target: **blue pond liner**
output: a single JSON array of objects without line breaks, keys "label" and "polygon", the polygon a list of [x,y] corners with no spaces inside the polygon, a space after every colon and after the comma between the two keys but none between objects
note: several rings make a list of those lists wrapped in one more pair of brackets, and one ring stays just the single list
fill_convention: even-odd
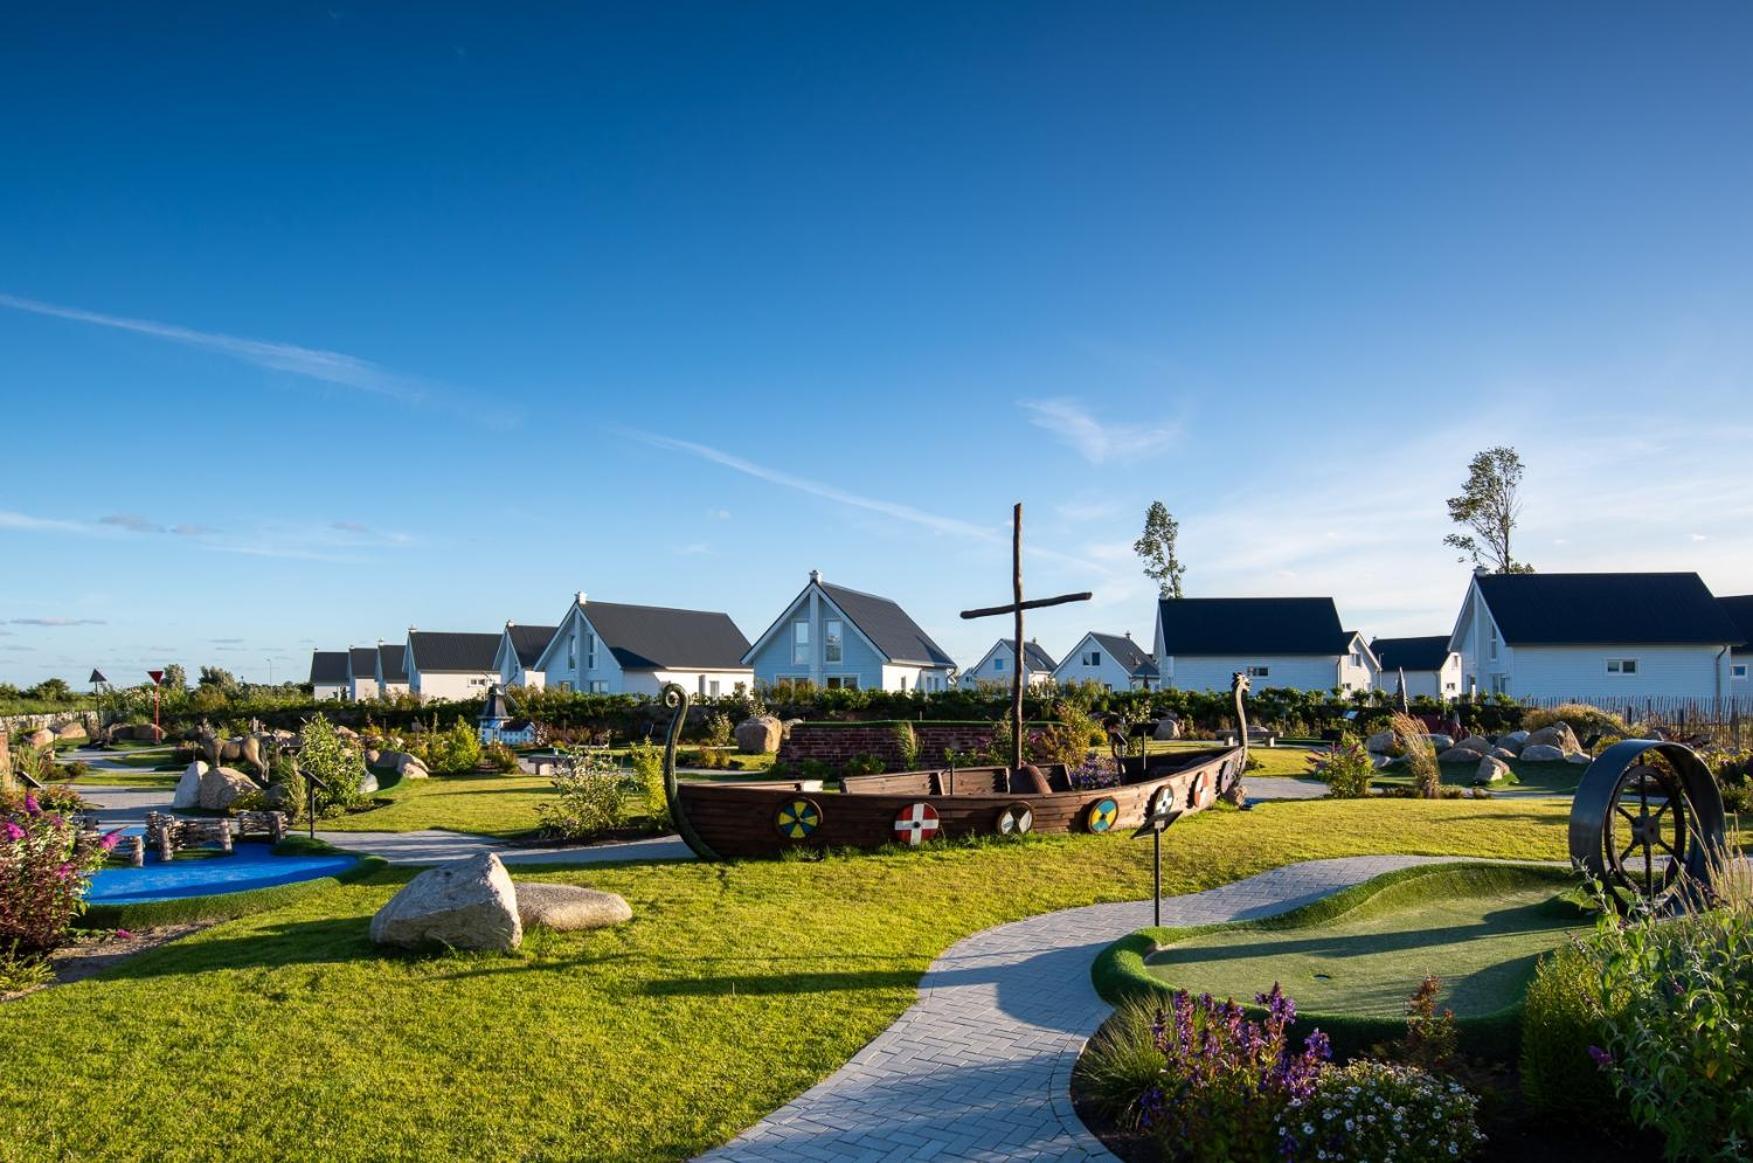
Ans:
[{"label": "blue pond liner", "polygon": [[[238,841],[231,856],[216,854],[199,858],[162,862],[155,852],[147,851],[145,867],[109,866],[94,874],[85,899],[91,904],[130,904],[246,891],[331,876],[347,871],[360,861],[355,855],[273,855],[269,843]],[[134,827],[127,832],[138,835],[142,830]]]}]

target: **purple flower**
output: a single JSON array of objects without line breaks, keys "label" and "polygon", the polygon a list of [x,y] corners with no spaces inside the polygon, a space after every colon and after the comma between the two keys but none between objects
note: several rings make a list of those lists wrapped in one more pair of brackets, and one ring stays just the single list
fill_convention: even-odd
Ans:
[{"label": "purple flower", "polygon": [[104,834],[100,841],[100,845],[103,851],[110,852],[114,850],[118,844],[122,834],[122,829],[117,829],[108,833]]},{"label": "purple flower", "polygon": [[123,929],[118,929],[113,932],[116,938],[124,940],[131,940],[134,936],[129,930]]},{"label": "purple flower", "polygon": [[27,793],[24,798],[23,805],[25,812],[30,815],[35,816],[41,814],[41,808],[37,799],[32,795]]},{"label": "purple flower", "polygon": [[1605,1070],[1611,1067],[1614,1061],[1613,1055],[1608,1051],[1596,1045],[1590,1045],[1587,1049],[1587,1053],[1599,1069]]},{"label": "purple flower", "polygon": [[26,834],[25,829],[13,821],[7,821],[5,825],[5,832],[8,839],[15,842],[23,839]]}]

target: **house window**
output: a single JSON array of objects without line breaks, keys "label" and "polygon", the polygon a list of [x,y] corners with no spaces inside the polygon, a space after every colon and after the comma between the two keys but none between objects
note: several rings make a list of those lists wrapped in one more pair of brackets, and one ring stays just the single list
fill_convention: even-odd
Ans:
[{"label": "house window", "polygon": [[1081,659],[1082,665],[1086,667],[1099,667],[1101,664],[1101,652],[1098,650],[1083,652]]},{"label": "house window", "polygon": [[720,695],[720,689],[721,685],[719,680],[711,680],[708,684],[708,690],[709,696],[715,698]]},{"label": "house window", "polygon": [[1739,680],[1747,680],[1749,668],[1747,663],[1737,663],[1731,665],[1731,678]]},{"label": "house window", "polygon": [[824,662],[837,664],[843,661],[842,638],[843,628],[840,620],[832,619],[824,623]]},{"label": "house window", "polygon": [[587,632],[585,636],[586,652],[586,669],[595,670],[597,663],[597,641],[593,632]]},{"label": "house window", "polygon": [[838,675],[827,677],[825,681],[827,689],[838,689],[855,690],[859,689],[859,681],[857,675]]},{"label": "house window", "polygon": [[577,666],[577,643],[576,638],[569,636],[567,642],[567,661],[566,665],[569,670],[575,670]]},{"label": "house window", "polygon": [[1488,628],[1489,642],[1489,657],[1494,660],[1498,658],[1499,651],[1498,646],[1498,635],[1494,624]]},{"label": "house window", "polygon": [[608,693],[608,682],[605,680],[593,680],[588,683],[588,692],[592,694],[604,694]]},{"label": "house window", "polygon": [[993,670],[997,672],[1002,672],[1005,668],[1005,659],[1002,657],[995,657],[993,660]]},{"label": "house window", "polygon": [[573,689],[573,684],[569,681],[562,680],[557,684],[558,688],[561,692],[571,692]]},{"label": "house window", "polygon": [[697,693],[703,698],[706,694],[706,677],[700,674],[697,679]]},{"label": "house window", "polygon": [[1249,678],[1264,678],[1270,676],[1270,666],[1250,666],[1245,670]]},{"label": "house window", "polygon": [[1606,672],[1611,675],[1635,675],[1638,671],[1638,660],[1634,658],[1611,658],[1606,660]]},{"label": "house window", "polygon": [[810,628],[808,622],[796,622],[793,629],[793,665],[806,665],[811,662],[810,651]]}]

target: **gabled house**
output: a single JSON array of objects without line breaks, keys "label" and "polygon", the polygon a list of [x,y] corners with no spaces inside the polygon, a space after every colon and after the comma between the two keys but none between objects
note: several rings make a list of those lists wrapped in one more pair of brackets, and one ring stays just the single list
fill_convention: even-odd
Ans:
[{"label": "gabled house", "polygon": [[[1000,686],[1008,688],[1013,681],[1015,668],[1013,640],[1001,637],[973,668],[961,672],[960,683],[964,688],[973,689],[983,686]],[[1035,640],[1027,640],[1024,645],[1024,661],[1023,666],[1025,686],[1032,687],[1052,681],[1057,664]]]},{"label": "gabled house", "polygon": [[606,694],[658,694],[664,684],[674,682],[701,698],[729,695],[739,686],[752,688],[754,675],[741,659],[748,646],[747,639],[725,613],[588,601],[585,593],[579,592],[532,667],[543,674],[548,688]]},{"label": "gabled house", "polygon": [[404,658],[410,691],[422,701],[471,699],[484,696],[498,677],[493,661],[500,641],[500,634],[486,633],[420,631],[410,627],[406,643]]},{"label": "gabled house", "polygon": [[1731,694],[1732,651],[1745,635],[1695,572],[1658,573],[1476,574],[1470,581],[1449,645],[1461,658],[1463,693],[1503,693],[1517,698],[1573,699],[1611,704],[1614,699],[1662,696],[1714,698]]},{"label": "gabled house", "polygon": [[518,686],[540,689],[544,684],[544,673],[535,667],[537,661],[552,639],[557,628],[552,626],[527,626],[507,621],[501,636],[494,662],[500,685],[507,687]]},{"label": "gabled house", "polygon": [[408,694],[410,690],[405,660],[406,654],[405,644],[387,644],[380,642],[377,648],[377,677],[380,696],[389,699]]},{"label": "gabled house", "polygon": [[1730,685],[1729,693],[1737,695],[1753,694],[1753,680],[1748,675],[1753,666],[1753,595],[1727,597],[1718,599],[1720,605],[1735,624],[1739,632],[1740,640],[1732,649],[1729,675]]},{"label": "gabled house", "polygon": [[1052,677],[1057,683],[1094,682],[1111,690],[1154,689],[1161,685],[1157,662],[1139,647],[1130,634],[1114,635],[1091,631],[1058,663]]},{"label": "gabled house", "polygon": [[347,697],[355,701],[380,698],[381,688],[377,675],[377,649],[373,647],[350,647],[348,651],[348,686]]},{"label": "gabled house", "polygon": [[1378,663],[1377,688],[1391,694],[1398,693],[1403,674],[1406,697],[1413,698],[1453,699],[1460,694],[1461,657],[1450,649],[1448,635],[1396,638],[1378,638],[1371,641],[1370,648]]},{"label": "gabled house", "polygon": [[348,651],[313,651],[309,680],[313,688],[313,697],[317,700],[339,700],[347,697],[348,687]]},{"label": "gabled house", "polygon": [[1331,597],[1161,598],[1158,603],[1155,645],[1163,686],[1193,690],[1225,690],[1237,672],[1248,674],[1254,689],[1280,688],[1310,691],[1370,691],[1380,668],[1366,641],[1355,631],[1344,629]]},{"label": "gabled house", "polygon": [[824,582],[819,571],[812,570],[807,584],[742,658],[759,682],[806,681],[819,687],[937,692],[948,690],[956,664],[894,600]]}]

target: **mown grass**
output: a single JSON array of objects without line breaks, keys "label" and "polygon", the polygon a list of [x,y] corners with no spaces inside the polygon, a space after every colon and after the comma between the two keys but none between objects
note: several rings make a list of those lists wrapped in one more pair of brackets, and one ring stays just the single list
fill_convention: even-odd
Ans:
[{"label": "mown grass", "polygon": [[380,791],[371,798],[388,802],[369,810],[320,821],[321,830],[342,832],[357,831],[405,832],[434,828],[504,837],[530,832],[540,824],[536,806],[554,796],[553,784],[548,777],[517,774],[482,774],[434,775],[424,779],[404,780],[379,772]]},{"label": "mown grass", "polygon": [[[130,961],[105,976],[0,1005],[0,1042],[9,1052],[0,1079],[0,1159],[268,1157],[290,1159],[681,1159],[726,1139],[836,1068],[915,1000],[918,976],[953,941],[991,925],[1058,908],[1143,897],[1149,890],[1149,845],[1087,835],[802,861],[608,866],[539,874],[622,893],[636,912],[631,925],[591,934],[537,935],[517,955],[382,956],[367,941],[367,920],[408,874],[397,869],[213,928]],[[1166,892],[1194,892],[1294,860],[1382,852],[1561,859],[1567,818],[1557,805],[1456,801],[1313,801],[1201,814],[1178,823],[1165,838]]]}]

